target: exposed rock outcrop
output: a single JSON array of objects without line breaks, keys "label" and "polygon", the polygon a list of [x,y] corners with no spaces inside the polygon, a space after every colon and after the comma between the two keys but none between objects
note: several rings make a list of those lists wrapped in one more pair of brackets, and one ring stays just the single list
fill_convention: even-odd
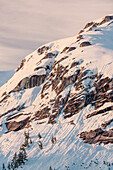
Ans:
[{"label": "exposed rock outcrop", "polygon": [[70,47],[67,51],[67,53],[72,51],[76,49],[76,47]]},{"label": "exposed rock outcrop", "polygon": [[70,47],[66,47],[62,50],[61,54],[62,53],[66,52],[69,48]]},{"label": "exposed rock outcrop", "polygon": [[40,56],[42,54],[49,49],[49,47],[48,46],[44,46],[40,48],[37,50],[37,51]]},{"label": "exposed rock outcrop", "polygon": [[47,106],[45,107],[41,110],[36,112],[35,115],[35,120],[39,120],[44,119],[48,117],[49,117],[50,113],[49,110],[50,112],[50,108]]},{"label": "exposed rock outcrop", "polygon": [[100,128],[97,129],[88,131],[87,133],[87,131],[80,133],[80,137],[85,143],[92,144],[97,144],[95,143],[99,144],[103,143],[104,144],[112,143],[113,145],[113,129],[109,130],[110,131],[105,131]]},{"label": "exposed rock outcrop", "polygon": [[98,24],[101,25],[113,19],[113,16],[105,16],[103,20]]},{"label": "exposed rock outcrop", "polygon": [[[0,118],[10,113],[15,111],[19,111],[25,108],[24,104],[22,105],[20,107],[20,105],[11,109],[4,113],[0,115]],[[11,116],[12,116],[12,115],[11,114]]]},{"label": "exposed rock outcrop", "polygon": [[89,24],[88,22],[84,28],[85,29],[89,27],[94,24],[94,22],[90,22]]},{"label": "exposed rock outcrop", "polygon": [[81,31],[77,34],[80,34],[84,32],[84,30],[79,30]]},{"label": "exposed rock outcrop", "polygon": [[11,91],[10,90],[10,94],[12,92],[16,92],[24,89],[31,88],[37,86],[39,86],[45,81],[46,75],[32,75],[34,76],[29,77],[31,78],[27,77],[20,81],[18,85]]},{"label": "exposed rock outcrop", "polygon": [[19,122],[14,121],[8,122],[7,121],[6,126],[8,130],[8,132],[13,131],[17,131],[22,129],[28,124],[29,120],[30,117],[27,117],[27,118]]},{"label": "exposed rock outcrop", "polygon": [[83,42],[80,44],[80,47],[84,47],[92,45],[91,44],[91,43],[87,41]]},{"label": "exposed rock outcrop", "polygon": [[16,72],[17,72],[22,68],[23,68],[24,65],[26,61],[26,59],[23,59],[20,65],[17,69]]},{"label": "exposed rock outcrop", "polygon": [[99,114],[102,114],[109,111],[113,110],[113,106],[108,106],[110,107],[106,107],[105,109],[98,110],[90,114],[88,114],[86,118],[91,118],[89,117],[95,116]]}]

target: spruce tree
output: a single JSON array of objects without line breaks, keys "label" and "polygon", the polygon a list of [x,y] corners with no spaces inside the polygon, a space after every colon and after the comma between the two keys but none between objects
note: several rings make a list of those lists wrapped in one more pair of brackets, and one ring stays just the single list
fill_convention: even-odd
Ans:
[{"label": "spruce tree", "polygon": [[11,168],[13,169],[18,168],[19,164],[18,166],[17,158],[18,159],[17,153],[15,153],[11,163]]},{"label": "spruce tree", "polygon": [[32,144],[32,141],[30,137],[30,144]]},{"label": "spruce tree", "polygon": [[51,144],[55,144],[56,140],[56,139],[57,138],[52,136],[51,142],[53,143]]},{"label": "spruce tree", "polygon": [[39,141],[38,144],[40,149],[43,149],[43,146],[41,141]]},{"label": "spruce tree", "polygon": [[38,138],[41,139],[42,137],[40,133],[38,133]]},{"label": "spruce tree", "polygon": [[23,157],[23,152],[21,150],[18,155],[18,162],[19,166],[23,164],[25,164]]},{"label": "spruce tree", "polygon": [[49,170],[52,170],[51,166],[50,165]]},{"label": "spruce tree", "polygon": [[6,170],[5,165],[3,162],[3,166],[2,170]]},{"label": "spruce tree", "polygon": [[25,141],[23,145],[25,147],[29,147],[28,143],[29,135],[29,130],[28,132],[24,132],[25,137]]},{"label": "spruce tree", "polygon": [[8,166],[8,170],[11,170],[11,166],[9,161]]},{"label": "spruce tree", "polygon": [[27,155],[26,151],[23,151],[23,160],[26,161],[27,161]]}]

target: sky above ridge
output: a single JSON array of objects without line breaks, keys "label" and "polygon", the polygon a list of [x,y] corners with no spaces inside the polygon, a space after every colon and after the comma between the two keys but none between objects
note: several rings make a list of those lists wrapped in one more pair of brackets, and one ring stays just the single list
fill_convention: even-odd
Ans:
[{"label": "sky above ridge", "polygon": [[68,37],[76,35],[84,26],[86,23],[105,16],[105,15],[113,13],[113,0],[31,0],[17,0],[19,1],[11,0],[12,1],[6,0],[0,0],[0,71],[4,71],[16,69],[16,68],[20,63],[23,58],[27,55],[32,52],[41,45],[51,41]]}]

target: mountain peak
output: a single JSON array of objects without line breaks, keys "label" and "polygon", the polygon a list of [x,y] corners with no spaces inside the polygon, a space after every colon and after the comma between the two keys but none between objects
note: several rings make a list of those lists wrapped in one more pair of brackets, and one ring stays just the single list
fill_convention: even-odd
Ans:
[{"label": "mountain peak", "polygon": [[[4,138],[9,140],[7,143],[10,145],[9,136],[14,139],[16,134],[21,135],[25,129],[29,130],[34,143],[33,147],[28,150],[29,158],[34,159],[36,154],[38,158],[45,161],[46,155],[50,161],[49,163],[44,163],[43,167],[35,160],[33,165],[28,164],[24,166],[28,169],[29,165],[31,169],[37,165],[38,169],[46,169],[46,164],[52,163],[52,158],[54,154],[56,160],[54,162],[56,167],[64,169],[63,165],[66,159],[69,164],[72,158],[73,161],[79,157],[81,159],[76,161],[78,167],[83,159],[87,161],[93,158],[90,156],[89,145],[94,159],[95,159],[98,152],[98,147],[94,150],[93,145],[101,144],[104,151],[104,157],[98,159],[102,160],[107,155],[110,160],[111,160],[108,150],[108,146],[113,143],[113,129],[112,127],[113,119],[112,115],[113,111],[113,38],[113,15],[109,15],[96,21],[87,23],[77,36],[51,42],[40,47],[32,53],[24,58],[11,79],[0,88],[0,108],[1,112],[0,116],[1,126],[1,142],[5,147]],[[38,151],[38,153],[35,145],[37,141],[37,132],[41,132],[45,136],[43,140],[45,147],[44,152]],[[54,141],[57,146],[53,149],[49,142],[52,135],[57,136]],[[12,152],[19,148],[21,141],[13,148]],[[81,152],[81,147],[85,151],[81,153],[81,157],[77,156],[78,152]],[[60,160],[61,155],[62,160],[59,164],[55,162]],[[10,155],[9,151],[11,146],[9,147],[6,153]],[[103,155],[102,150],[98,154]],[[56,159],[57,155],[59,151],[59,157]],[[71,158],[68,154],[67,151],[71,154]],[[62,153],[66,155],[62,158]],[[88,152],[88,156],[84,155]],[[18,138],[14,140],[17,142]],[[3,154],[2,149],[1,152]]]}]

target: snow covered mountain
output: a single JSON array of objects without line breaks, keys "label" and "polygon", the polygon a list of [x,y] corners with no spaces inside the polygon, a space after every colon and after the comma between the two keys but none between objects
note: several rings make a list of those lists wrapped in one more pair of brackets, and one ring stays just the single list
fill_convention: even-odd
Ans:
[{"label": "snow covered mountain", "polygon": [[[20,153],[20,146],[26,151],[28,160],[22,167],[26,170],[36,169],[36,170],[59,169],[68,169],[72,170],[81,169],[106,169],[110,168],[113,169],[113,110],[113,15],[110,15],[95,21],[89,23],[81,30],[77,36],[56,41],[46,44],[24,58],[11,79],[0,88],[0,157],[1,169],[5,163],[5,168],[11,162],[15,153]],[[24,137],[26,143],[26,134],[29,131],[28,143],[23,145]],[[18,169],[21,168],[18,164]]]}]

